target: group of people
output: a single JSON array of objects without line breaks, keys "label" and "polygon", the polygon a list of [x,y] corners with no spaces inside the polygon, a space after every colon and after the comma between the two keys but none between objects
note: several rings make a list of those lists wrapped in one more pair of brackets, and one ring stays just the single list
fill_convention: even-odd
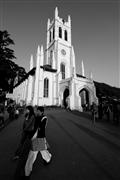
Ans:
[{"label": "group of people", "polygon": [[9,120],[11,121],[18,118],[19,114],[20,113],[18,108],[15,103],[10,103],[7,108],[7,111],[9,115]]},{"label": "group of people", "polygon": [[112,123],[117,125],[119,124],[120,116],[120,102],[113,100],[111,102],[109,101],[105,101],[101,102],[97,105],[93,102],[91,106],[92,120],[93,124],[95,124],[95,121],[98,117],[98,119],[102,119],[105,118],[106,120],[106,121],[110,122],[111,119],[112,121]]},{"label": "group of people", "polygon": [[[48,149],[49,149],[49,147],[46,137],[45,131],[48,120],[47,116],[44,113],[44,107],[40,106],[36,107],[35,111],[34,108],[31,106],[27,106],[25,112],[25,119],[23,125],[23,129],[21,138],[20,143],[15,153],[15,155],[13,159],[19,159],[17,169],[16,167],[15,179],[20,179],[18,178],[22,176],[26,179],[29,179],[30,175],[32,171],[33,165],[37,157],[38,152],[40,152],[44,163],[46,165],[50,163],[51,162],[51,158],[52,156]],[[20,168],[22,169],[22,173],[20,172]]]},{"label": "group of people", "polygon": [[16,108],[18,107],[14,105],[16,104],[10,104],[7,106],[6,107],[4,103],[0,103],[0,127],[4,127],[5,125],[5,114],[6,112],[5,111],[7,110],[9,116],[9,120],[11,121],[18,118],[19,117],[19,113],[20,113],[18,108]]}]

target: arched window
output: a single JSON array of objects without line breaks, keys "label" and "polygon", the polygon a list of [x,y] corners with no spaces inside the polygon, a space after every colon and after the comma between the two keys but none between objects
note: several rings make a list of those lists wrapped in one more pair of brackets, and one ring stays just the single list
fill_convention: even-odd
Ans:
[{"label": "arched window", "polygon": [[51,43],[51,30],[50,32],[50,36],[49,39]]},{"label": "arched window", "polygon": [[62,38],[62,29],[63,28],[59,27],[59,37]]},{"label": "arched window", "polygon": [[62,79],[65,79],[65,66],[62,62],[61,64],[61,68],[60,66],[62,77]]},{"label": "arched window", "polygon": [[67,41],[68,37],[67,36],[67,30],[65,30],[64,33],[65,40]]},{"label": "arched window", "polygon": [[50,54],[50,64],[52,67],[53,57],[53,51],[51,49]]},{"label": "arched window", "polygon": [[48,78],[45,78],[44,81],[44,97],[48,97],[49,84],[49,82]]},{"label": "arched window", "polygon": [[55,28],[53,26],[53,40],[55,37]]}]

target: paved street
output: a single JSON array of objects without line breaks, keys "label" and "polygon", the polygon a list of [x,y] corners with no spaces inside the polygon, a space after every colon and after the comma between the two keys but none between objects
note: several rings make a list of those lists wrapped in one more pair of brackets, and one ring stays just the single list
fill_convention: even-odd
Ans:
[{"label": "paved street", "polygon": [[[94,127],[91,122],[89,116],[83,116],[82,113],[72,112],[65,111],[65,110],[58,109],[56,110],[47,110],[46,112],[49,120],[46,131],[47,139],[49,143],[51,148],[51,152],[53,156],[51,164],[45,166],[42,161],[40,153],[34,165],[32,174],[31,175],[31,180],[87,180],[119,180],[120,178],[120,128],[104,123],[97,122]],[[17,163],[12,161],[13,154],[16,149],[19,142],[22,127],[23,119],[23,114],[19,119],[15,120],[7,125],[5,128],[0,131],[0,180],[13,180],[13,177]]]}]

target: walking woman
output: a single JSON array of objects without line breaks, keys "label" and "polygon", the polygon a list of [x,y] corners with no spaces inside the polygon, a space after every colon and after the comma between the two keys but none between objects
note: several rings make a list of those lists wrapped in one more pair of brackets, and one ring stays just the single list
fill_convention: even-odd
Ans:
[{"label": "walking woman", "polygon": [[25,119],[23,125],[22,137],[21,138],[20,144],[15,153],[15,155],[14,159],[18,159],[19,158],[18,164],[16,170],[15,175],[16,179],[21,176],[21,173],[23,177],[24,175],[24,168],[28,155],[29,151],[31,147],[31,140],[34,134],[35,117],[34,110],[32,106],[27,106],[25,112]]},{"label": "walking woman", "polygon": [[92,118],[92,124],[95,125],[96,118],[97,114],[97,105],[93,102],[91,106]]},{"label": "walking woman", "polygon": [[27,161],[25,167],[25,176],[29,176],[32,170],[33,164],[35,161],[37,157],[38,152],[40,151],[41,154],[43,159],[46,164],[50,162],[51,161],[51,157],[52,157],[51,153],[49,153],[48,149],[48,145],[46,139],[45,130],[47,123],[48,119],[47,118],[44,114],[44,108],[42,107],[37,107],[37,114],[35,126],[35,133],[32,139],[32,147],[29,153]]}]

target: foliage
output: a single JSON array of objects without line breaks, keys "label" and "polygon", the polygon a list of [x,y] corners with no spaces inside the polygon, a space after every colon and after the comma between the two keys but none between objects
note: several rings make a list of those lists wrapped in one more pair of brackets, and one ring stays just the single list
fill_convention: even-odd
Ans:
[{"label": "foliage", "polygon": [[102,96],[107,96],[108,97],[120,99],[120,88],[113,87],[104,83],[101,83],[94,81],[94,85],[95,83],[97,97]]},{"label": "foliage", "polygon": [[14,41],[10,38],[10,34],[7,34],[9,33],[5,30],[6,31],[0,31],[0,60],[11,60],[15,58],[14,53],[14,51],[13,50],[8,48],[9,45],[14,45]]},{"label": "foliage", "polygon": [[26,73],[24,68],[22,67],[20,67],[11,60],[16,59],[16,57],[14,55],[14,51],[12,49],[8,48],[8,46],[13,45],[14,45],[14,41],[10,38],[10,34],[5,30],[6,31],[0,31],[0,89],[4,90],[2,91],[10,92],[12,90],[14,83],[15,77],[16,79],[16,76],[19,81]]}]

